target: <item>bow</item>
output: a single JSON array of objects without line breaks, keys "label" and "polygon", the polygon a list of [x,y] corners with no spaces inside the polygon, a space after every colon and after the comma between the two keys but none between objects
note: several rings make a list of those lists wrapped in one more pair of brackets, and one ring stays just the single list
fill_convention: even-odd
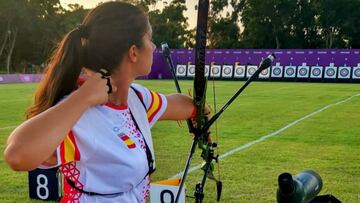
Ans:
[{"label": "bow", "polygon": [[[216,182],[217,190],[217,201],[220,200],[222,189],[222,182],[213,176],[214,165],[213,161],[218,162],[218,155],[215,155],[214,150],[217,146],[217,143],[213,142],[210,137],[210,133],[208,131],[210,127],[220,116],[227,108],[254,79],[256,79],[260,72],[271,66],[271,64],[275,57],[274,55],[270,55],[261,62],[258,69],[229,100],[210,120],[207,120],[204,113],[206,98],[207,79],[205,76],[205,63],[207,23],[209,6],[209,0],[199,0],[198,5],[198,12],[196,38],[195,51],[195,76],[194,83],[193,100],[196,107],[196,126],[193,125],[190,119],[187,120],[187,124],[190,132],[194,134],[192,145],[186,163],[183,175],[182,176],[175,201],[177,203],[179,199],[191,162],[192,158],[197,146],[202,150],[201,156],[204,161],[202,168],[204,174],[200,182],[196,184],[194,196],[196,203],[201,203],[204,197],[203,191],[207,178],[214,180]],[[177,91],[181,94],[181,90],[180,88],[171,56],[170,57],[171,52],[166,42],[161,43],[163,54],[169,66],[171,72],[173,76]]]},{"label": "bow", "polygon": [[[193,100],[196,107],[197,112],[196,117],[196,127],[194,130],[194,137],[193,144],[197,145],[202,151],[201,156],[204,161],[202,168],[204,172],[201,182],[196,184],[194,196],[195,196],[195,202],[202,202],[204,196],[203,191],[207,177],[215,181],[217,186],[217,201],[221,200],[220,199],[222,188],[222,182],[216,179],[214,175],[213,176],[214,166],[213,161],[218,161],[218,155],[214,155],[214,150],[217,146],[217,143],[213,142],[210,137],[210,133],[208,133],[208,129],[204,129],[204,127],[208,122],[204,114],[206,98],[207,80],[205,76],[205,69],[206,39],[208,18],[209,4],[209,0],[199,0],[198,5],[197,30],[196,31],[195,58],[195,74],[194,85]],[[185,181],[184,177],[182,180]]]},{"label": "bow", "polygon": [[[215,181],[216,181],[217,189],[217,200],[219,201],[222,189],[222,182],[216,179],[213,174],[214,166],[213,161],[218,161],[218,155],[214,156],[214,150],[217,146],[217,144],[211,141],[210,134],[208,131],[208,127],[205,131],[204,127],[207,122],[204,112],[206,97],[207,80],[205,76],[205,63],[207,23],[209,6],[209,0],[199,0],[198,5],[197,32],[196,30],[195,59],[195,73],[194,86],[193,99],[196,109],[196,127],[192,124],[191,120],[187,119],[187,124],[190,132],[194,134],[193,142],[187,159],[185,168],[180,183],[175,202],[176,203],[178,202],[183,185],[185,181],[192,158],[197,146],[202,150],[201,156],[204,161],[202,168],[204,172],[203,178],[196,186],[194,195],[196,202],[202,202],[204,196],[203,191],[207,177]],[[164,41],[161,46],[162,46],[163,53],[168,63],[178,92],[181,93],[181,91],[170,54],[170,50]]]}]

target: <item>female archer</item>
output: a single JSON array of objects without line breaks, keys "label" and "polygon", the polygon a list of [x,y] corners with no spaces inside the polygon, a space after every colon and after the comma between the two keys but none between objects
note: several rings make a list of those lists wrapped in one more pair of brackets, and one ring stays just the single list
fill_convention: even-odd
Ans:
[{"label": "female archer", "polygon": [[[144,202],[147,198],[151,173],[155,170],[155,162],[150,129],[158,120],[183,120],[191,117],[195,109],[191,98],[180,94],[162,95],[132,82],[138,77],[146,75],[150,73],[155,46],[152,40],[152,29],[147,16],[138,8],[130,4],[118,2],[110,2],[102,4],[89,12],[81,25],[68,33],[61,42],[51,58],[44,76],[35,93],[34,104],[27,110],[27,120],[15,129],[8,138],[8,142],[4,152],[5,158],[11,168],[17,171],[29,171],[38,167],[45,168],[59,166],[64,178],[64,196],[61,202]],[[82,71],[86,73],[87,79],[81,84],[79,77]]]}]

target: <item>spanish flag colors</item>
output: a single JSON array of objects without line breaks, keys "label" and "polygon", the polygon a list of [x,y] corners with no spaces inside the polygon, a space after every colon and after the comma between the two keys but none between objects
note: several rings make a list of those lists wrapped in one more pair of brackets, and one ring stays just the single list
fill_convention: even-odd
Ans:
[{"label": "spanish flag colors", "polygon": [[74,161],[76,161],[80,160],[80,154],[74,135],[72,131],[71,130],[63,141],[60,146],[60,149],[61,163],[64,164]]},{"label": "spanish flag colors", "polygon": [[150,91],[152,100],[147,112],[147,115],[149,123],[151,123],[154,117],[158,112],[160,109],[162,105],[162,99],[160,95],[159,94],[152,91]]},{"label": "spanish flag colors", "polygon": [[128,147],[130,149],[137,147],[136,146],[134,142],[126,135],[123,135],[120,137],[123,141]]}]

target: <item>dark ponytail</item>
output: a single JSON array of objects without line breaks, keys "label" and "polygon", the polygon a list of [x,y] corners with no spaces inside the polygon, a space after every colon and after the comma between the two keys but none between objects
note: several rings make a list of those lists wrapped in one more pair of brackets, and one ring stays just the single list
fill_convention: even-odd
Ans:
[{"label": "dark ponytail", "polygon": [[102,4],[89,12],[81,26],[69,32],[60,43],[52,56],[46,69],[44,76],[35,93],[34,104],[26,111],[26,117],[30,118],[44,111],[54,105],[61,99],[76,89],[78,78],[83,67],[94,71],[98,71],[102,68],[107,69],[111,74],[121,62],[124,55],[132,45],[143,47],[142,38],[148,29],[148,19],[142,10],[128,3],[116,2],[108,2]]},{"label": "dark ponytail", "polygon": [[76,81],[80,74],[81,70],[81,45],[80,32],[78,29],[74,29],[66,35],[60,43],[52,56],[46,69],[45,68],[45,73],[35,93],[34,101],[34,105],[28,109],[26,114],[27,118],[32,117],[44,111],[57,103],[61,98],[70,93],[76,88]]}]

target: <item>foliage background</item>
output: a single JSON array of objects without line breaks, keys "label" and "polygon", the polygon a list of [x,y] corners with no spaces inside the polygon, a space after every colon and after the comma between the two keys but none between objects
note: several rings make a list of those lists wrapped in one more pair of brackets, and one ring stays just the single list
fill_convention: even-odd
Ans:
[{"label": "foliage background", "polygon": [[[360,0],[212,0],[210,6],[208,48],[345,48],[360,48]],[[18,0],[14,1],[0,0],[0,72],[17,72],[28,73],[41,71],[45,66],[48,59],[58,42],[66,33],[80,24],[88,10],[77,4],[70,4],[66,9],[61,5],[59,0]],[[162,41],[167,41],[171,48],[190,48],[194,47],[195,28],[190,28],[187,17],[183,14],[187,10],[185,0],[159,1],[165,4],[162,10],[155,9],[154,5],[160,2],[155,0],[125,0],[139,6],[148,13],[154,32],[154,41],[159,48]]]}]

